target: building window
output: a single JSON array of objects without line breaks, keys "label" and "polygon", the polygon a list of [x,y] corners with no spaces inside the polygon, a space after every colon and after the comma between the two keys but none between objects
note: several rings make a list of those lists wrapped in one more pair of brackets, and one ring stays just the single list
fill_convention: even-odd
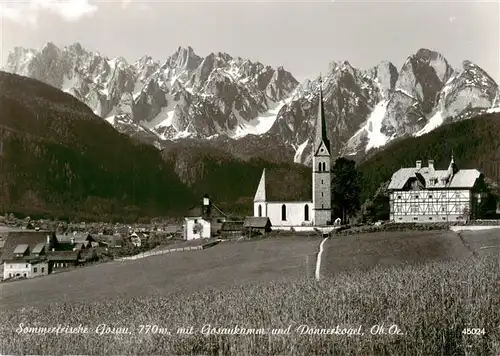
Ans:
[{"label": "building window", "polygon": [[260,204],[258,207],[258,216],[261,217],[262,217],[262,207]]},{"label": "building window", "polygon": [[429,220],[432,220],[434,218],[430,217],[429,216]]},{"label": "building window", "polygon": [[304,220],[307,221],[309,220],[309,206],[306,204],[304,208]]},{"label": "building window", "polygon": [[34,273],[37,273],[37,269],[38,268],[34,267]]},{"label": "building window", "polygon": [[399,220],[402,220],[402,217],[399,217]]},{"label": "building window", "polygon": [[434,197],[431,195],[429,195],[428,198],[431,199]]},{"label": "building window", "polygon": [[280,220],[286,221],[286,206],[284,203],[281,208],[281,216],[282,214],[281,218],[283,218]]},{"label": "building window", "polygon": [[415,195],[415,199],[419,199],[419,195]]},{"label": "building window", "polygon": [[401,195],[399,195],[398,194],[397,199],[401,199]]},{"label": "building window", "polygon": [[12,276],[11,272],[10,274],[9,272],[9,278],[13,277]]},{"label": "building window", "polygon": [[323,163],[322,166],[323,164],[322,171],[326,171],[326,164],[324,161]]},{"label": "building window", "polygon": [[44,273],[44,267],[41,267],[41,273]]},{"label": "building window", "polygon": [[442,217],[442,220],[446,220],[446,218],[444,217]]},{"label": "building window", "polygon": [[25,272],[24,275],[25,278],[27,276]]},{"label": "building window", "polygon": [[26,268],[29,268],[28,264],[26,264]]},{"label": "building window", "polygon": [[321,181],[321,184],[323,184],[323,178]]},{"label": "building window", "polygon": [[324,207],[324,205],[322,203],[321,206],[322,210]]},{"label": "building window", "polygon": [[324,195],[324,193],[322,191],[321,194],[322,198]]},{"label": "building window", "polygon": [[322,162],[318,163],[318,171],[320,171],[321,173],[322,164],[320,163]]},{"label": "building window", "polygon": [[418,220],[418,217],[414,217],[413,220]]}]

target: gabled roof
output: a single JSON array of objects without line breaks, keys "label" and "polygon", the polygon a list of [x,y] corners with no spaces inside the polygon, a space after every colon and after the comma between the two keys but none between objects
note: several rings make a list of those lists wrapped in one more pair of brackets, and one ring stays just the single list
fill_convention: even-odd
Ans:
[{"label": "gabled roof", "polygon": [[78,260],[79,255],[80,251],[52,251],[47,254],[47,259],[50,261],[73,261]]},{"label": "gabled roof", "polygon": [[41,243],[45,244],[47,240],[47,235],[52,235],[52,232],[44,231],[24,231],[20,232],[16,231],[17,232],[9,232],[5,239],[5,242],[1,259],[4,260],[10,260],[14,257],[13,253],[16,247],[16,246],[25,244],[29,246],[30,249],[34,248],[37,244]]},{"label": "gabled roof", "polygon": [[481,174],[477,169],[466,169],[458,170],[455,165],[453,159],[452,160],[449,167],[447,170],[437,170],[426,167],[416,168],[418,167],[406,168],[402,168],[395,172],[388,187],[389,190],[399,190],[403,188],[410,178],[416,178],[423,183],[426,189],[460,188],[467,189],[473,188],[477,180]]},{"label": "gabled roof", "polygon": [[[209,215],[208,219],[210,219],[222,217],[227,217],[227,215],[220,210],[215,204],[211,203],[210,217]],[[200,204],[189,209],[188,212],[185,217],[201,217],[203,216],[202,212],[202,208]]]},{"label": "gabled roof", "polygon": [[[263,171],[264,181],[263,190],[261,184],[259,184],[254,200],[256,202],[260,201],[273,202],[291,202],[295,201],[299,202],[312,202],[312,175],[311,168],[297,165],[297,169],[290,170],[285,168],[268,168]],[[261,200],[263,196],[265,199]]]},{"label": "gabled roof", "polygon": [[259,217],[247,216],[244,222],[244,227],[264,228],[272,226],[269,218],[267,217]]}]

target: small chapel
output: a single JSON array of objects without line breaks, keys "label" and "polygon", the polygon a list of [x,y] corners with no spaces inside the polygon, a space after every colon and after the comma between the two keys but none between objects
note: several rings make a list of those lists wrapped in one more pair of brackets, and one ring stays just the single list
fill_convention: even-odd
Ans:
[{"label": "small chapel", "polygon": [[[254,217],[269,217],[273,228],[281,227],[286,228],[302,226],[327,226],[332,224],[331,191],[330,156],[330,144],[327,133],[323,102],[322,86],[320,77],[319,100],[315,134],[312,151],[312,174],[308,173],[309,179],[304,180],[304,175],[300,172],[292,172],[282,169],[264,169],[254,198]],[[310,169],[304,166],[304,170]]]}]

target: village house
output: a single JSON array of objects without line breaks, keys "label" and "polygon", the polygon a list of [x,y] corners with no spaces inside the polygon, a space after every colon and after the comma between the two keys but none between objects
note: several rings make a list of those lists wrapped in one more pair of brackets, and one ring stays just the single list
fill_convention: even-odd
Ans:
[{"label": "village house", "polygon": [[269,218],[267,217],[254,217],[250,216],[245,219],[243,226],[244,227],[247,234],[251,235],[255,233],[263,234],[271,231],[272,224],[271,223]]},{"label": "village house", "polygon": [[74,267],[82,263],[96,259],[97,255],[95,249],[99,245],[90,234],[71,234],[59,235],[59,240],[55,232],[41,231],[32,231],[14,232],[10,232],[6,238],[3,250],[2,257],[4,268],[3,278],[6,279],[23,277],[24,278],[31,278]]},{"label": "village house", "polygon": [[30,278],[48,274],[49,272],[49,266],[46,257],[46,253],[54,246],[56,241],[55,236],[50,232],[33,231],[14,232],[10,232],[5,241],[1,258],[4,266],[3,279],[7,279],[19,277]]},{"label": "village house", "polygon": [[183,236],[185,240],[190,240],[204,238],[209,238],[217,233],[221,228],[223,223],[227,220],[227,216],[214,204],[211,201],[208,195],[204,195],[200,206],[196,206],[190,209],[184,219],[183,230]]},{"label": "village house", "polygon": [[323,99],[320,78],[320,84],[318,110],[316,126],[316,133],[313,144],[312,175],[312,181],[303,189],[294,189],[297,181],[302,181],[301,177],[293,178],[288,171],[279,171],[268,169],[264,169],[254,197],[254,217],[269,217],[273,228],[288,228],[300,226],[326,226],[332,224],[331,194],[330,153],[330,142],[327,135],[326,122],[323,104]]},{"label": "village house", "polygon": [[222,225],[220,231],[220,235],[227,238],[234,237],[239,237],[244,235],[244,221],[225,221]]},{"label": "village house", "polygon": [[458,169],[452,156],[448,168],[444,170],[435,169],[433,160],[428,160],[428,167],[422,167],[422,161],[418,160],[414,167],[400,169],[393,174],[388,188],[390,201],[390,221],[406,223],[439,222],[448,222],[465,221],[476,216],[478,206],[482,199],[486,199],[484,177],[477,169]]}]

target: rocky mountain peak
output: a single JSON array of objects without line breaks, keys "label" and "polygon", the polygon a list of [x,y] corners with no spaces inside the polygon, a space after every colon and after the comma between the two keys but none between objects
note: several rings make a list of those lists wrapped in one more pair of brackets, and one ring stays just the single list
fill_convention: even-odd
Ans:
[{"label": "rocky mountain peak", "polygon": [[48,59],[55,59],[59,57],[61,52],[59,48],[52,42],[48,42],[41,48],[40,52],[41,56]]},{"label": "rocky mountain peak", "polygon": [[172,56],[167,60],[168,66],[172,68],[185,69],[189,71],[195,70],[201,62],[202,58],[195,54],[194,50],[191,46],[183,47],[179,46]]},{"label": "rocky mountain peak", "polygon": [[[281,66],[274,67],[221,52],[213,52],[203,58],[197,55],[190,46],[178,48],[163,64],[146,55],[131,64],[121,57],[110,59],[96,52],[86,52],[82,46],[76,43],[59,51],[55,45],[49,44],[37,51],[17,47],[10,53],[7,70],[35,78],[67,91],[85,103],[120,131],[153,142],[178,139],[189,136],[204,139],[227,136],[236,139],[233,145],[238,145],[242,137],[254,135],[266,140],[273,139],[295,151],[296,162],[308,163],[317,110],[319,79],[306,80],[300,85],[291,73]],[[456,116],[472,108],[487,108],[500,101],[499,87],[482,69],[466,60],[455,72],[443,56],[436,51],[421,48],[407,59],[399,72],[391,62],[385,60],[366,70],[357,69],[347,60],[330,62],[328,71],[323,72],[324,103],[332,148],[336,154],[364,152],[368,149],[382,146],[392,139],[437,127],[447,118]]]}]

